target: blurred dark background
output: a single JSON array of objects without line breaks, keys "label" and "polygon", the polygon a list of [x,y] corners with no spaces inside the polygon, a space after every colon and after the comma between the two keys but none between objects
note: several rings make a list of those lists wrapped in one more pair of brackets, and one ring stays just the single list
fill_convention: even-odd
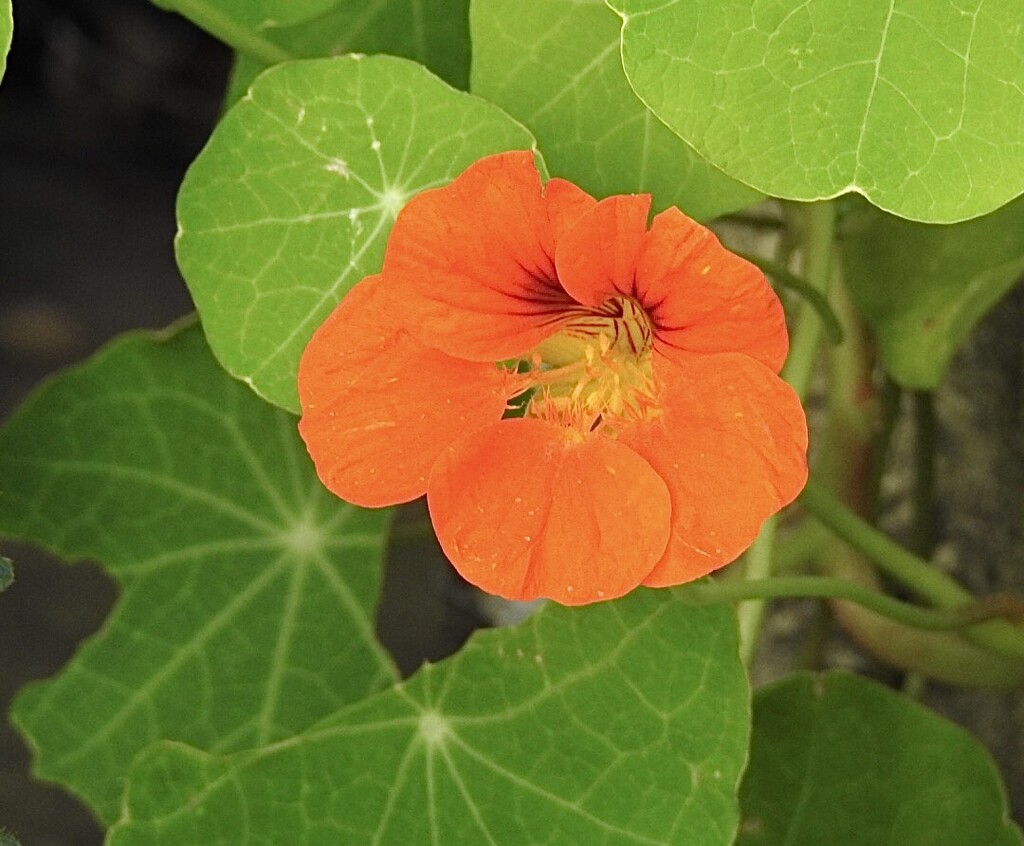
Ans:
[{"label": "blurred dark background", "polygon": [[[0,93],[0,417],[6,417],[42,378],[87,356],[115,334],[138,327],[161,327],[191,309],[190,297],[176,269],[173,252],[175,194],[186,167],[204,143],[216,119],[230,63],[230,52],[187,22],[138,0],[16,0],[14,39]],[[65,566],[29,547],[7,543],[2,551],[15,561],[17,582],[0,599],[0,708],[5,714],[15,690],[27,680],[52,675],[71,655],[77,642],[98,628],[117,594],[111,581],[94,565]],[[97,846],[103,834],[83,807],[60,790],[30,780],[28,751],[4,719],[0,724],[0,822],[27,846]]]}]

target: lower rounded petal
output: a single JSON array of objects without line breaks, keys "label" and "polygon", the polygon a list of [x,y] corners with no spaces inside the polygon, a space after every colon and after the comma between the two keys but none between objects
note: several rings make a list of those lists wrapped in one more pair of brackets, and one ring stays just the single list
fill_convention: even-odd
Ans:
[{"label": "lower rounded petal", "polygon": [[675,356],[672,363],[661,357],[655,359],[655,377],[660,385],[663,416],[621,434],[620,439],[646,458],[667,484],[672,500],[672,530],[665,554],[643,583],[654,588],[693,581],[734,560],[750,546],[766,519],[796,498],[807,479],[807,431],[805,414],[796,393],[765,365],[739,353],[708,356]]},{"label": "lower rounded petal", "polygon": [[424,346],[396,323],[384,281],[375,275],[357,284],[316,332],[301,357],[298,376],[300,401],[304,413],[298,427],[323,483],[338,496],[357,505],[376,507],[409,501],[424,494],[431,465],[453,440],[502,418],[508,396],[515,392],[508,375],[493,365],[460,360]]},{"label": "lower rounded petal", "polygon": [[645,460],[623,444],[598,435],[579,440],[557,425],[534,419],[511,419],[479,430],[451,445],[439,459],[430,476],[427,493],[430,515],[443,550],[463,577],[486,592],[518,601],[546,597],[566,605],[579,605],[619,597],[636,587],[661,557],[669,535],[670,497],[664,482]]}]

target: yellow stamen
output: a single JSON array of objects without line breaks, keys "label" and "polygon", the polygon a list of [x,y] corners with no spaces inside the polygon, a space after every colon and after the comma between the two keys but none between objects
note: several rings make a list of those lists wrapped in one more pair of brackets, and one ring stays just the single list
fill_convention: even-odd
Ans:
[{"label": "yellow stamen", "polygon": [[614,436],[622,427],[660,414],[651,362],[652,348],[652,331],[646,314],[638,304],[626,298],[612,298],[597,309],[584,309],[558,333],[545,340],[530,357],[532,369],[525,377],[536,390],[526,412],[527,416],[549,420],[576,432],[580,437],[595,431]]}]

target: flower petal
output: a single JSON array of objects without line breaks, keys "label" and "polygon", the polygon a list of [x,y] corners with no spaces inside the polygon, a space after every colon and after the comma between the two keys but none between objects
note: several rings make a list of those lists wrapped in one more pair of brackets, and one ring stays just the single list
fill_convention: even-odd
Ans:
[{"label": "flower petal", "polygon": [[656,345],[668,356],[673,349],[701,353],[740,352],[759,360],[778,374],[788,350],[788,338],[782,304],[757,267],[725,249],[711,232],[675,208],[670,208],[655,217],[636,265],[637,296],[654,324]]},{"label": "flower petal", "polygon": [[642,455],[666,482],[672,498],[672,532],[665,554],[643,583],[649,586],[667,586],[692,581],[732,561],[752,543],[764,520],[796,498],[807,478],[807,431],[804,411],[794,391],[764,365],[740,353],[708,356],[684,355],[671,360],[655,356],[655,376],[662,391],[663,416],[621,434],[619,439]]},{"label": "flower petal", "polygon": [[509,419],[476,432],[452,445],[434,466],[428,485],[428,506],[441,546],[462,576],[488,593],[522,601],[545,596],[570,606],[619,597],[637,586],[662,555],[668,536],[670,516],[669,493],[664,483],[645,460],[618,442],[598,435],[578,441],[555,424],[535,419]]},{"label": "flower petal", "polygon": [[594,200],[578,189],[570,190],[559,180],[551,190],[550,200],[542,194],[540,177],[529,150],[491,156],[476,162],[447,186],[421,193],[408,202],[400,213],[389,238],[382,272],[402,303],[405,320],[424,344],[467,359],[494,361],[518,357],[556,330],[559,318],[569,300],[557,281],[554,265],[554,234]]},{"label": "flower petal", "polygon": [[555,257],[559,280],[570,295],[584,305],[599,306],[612,296],[637,297],[635,282],[637,258],[644,242],[651,199],[649,194],[636,195],[618,195],[605,198],[580,217],[558,242]]},{"label": "flower petal", "polygon": [[559,178],[553,178],[544,185],[544,200],[548,217],[552,256],[557,252],[557,245],[566,232],[576,221],[579,217],[597,204],[595,199],[573,183]]},{"label": "flower petal", "polygon": [[299,427],[323,484],[340,497],[357,505],[376,507],[408,501],[424,494],[431,465],[454,439],[502,418],[508,397],[516,391],[510,376],[491,364],[463,361],[424,346],[400,326],[381,276],[370,276],[355,286],[316,332],[301,357],[298,380],[303,415]]}]

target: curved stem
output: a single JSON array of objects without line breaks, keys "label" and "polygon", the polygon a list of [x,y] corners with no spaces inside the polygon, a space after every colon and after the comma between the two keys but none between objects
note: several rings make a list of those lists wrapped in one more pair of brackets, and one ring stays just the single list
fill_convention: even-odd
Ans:
[{"label": "curved stem", "polygon": [[822,292],[808,281],[792,273],[782,264],[747,252],[733,251],[738,255],[758,267],[768,276],[772,277],[780,285],[796,292],[814,309],[830,341],[835,344],[842,342],[843,333],[839,320]]},{"label": "curved stem", "polygon": [[[775,536],[778,520],[773,517],[767,520],[745,556],[744,579],[734,583],[740,585],[762,583],[771,575]],[[748,667],[752,661],[757,647],[759,629],[763,621],[764,605],[761,601],[747,603],[737,608],[740,643],[740,656]],[[750,599],[763,599],[756,594],[745,598]]]},{"label": "curved stem", "polygon": [[[806,219],[805,249],[803,267],[803,276],[812,287],[823,295],[827,294],[831,278],[833,249],[836,225],[834,202],[818,202],[805,207]],[[817,358],[817,353],[822,331],[822,324],[815,307],[805,300],[798,314],[796,329],[792,338],[789,355],[781,375],[796,391],[802,400],[805,396]]]},{"label": "curved stem", "polygon": [[289,53],[231,18],[206,0],[157,0],[157,5],[186,17],[201,28],[229,46],[237,52],[251,57],[266,65],[272,65],[294,59]]},{"label": "curved stem", "polygon": [[[832,259],[836,222],[835,202],[820,202],[804,206],[792,206],[805,214],[803,273],[808,285],[824,297],[827,292],[832,273]],[[797,318],[797,326],[782,374],[803,401],[806,395],[816,360],[822,329],[820,314],[807,298],[801,304]],[[747,578],[759,579],[771,575],[777,517],[770,517],[745,557],[745,571]],[[741,655],[748,665],[752,661],[757,645],[757,637],[763,620],[764,608],[762,602],[751,602],[740,606],[738,613],[739,628],[741,635]]]},{"label": "curved stem", "polygon": [[[930,601],[940,608],[948,609],[973,603],[976,598],[954,580],[935,568],[928,562],[911,553],[857,516],[812,479],[808,483],[798,500],[801,505],[852,547],[875,563],[878,568],[923,598]],[[966,630],[964,634],[980,646],[1003,655],[1024,659],[1024,629],[1001,620],[987,623]]]},{"label": "curved stem", "polygon": [[913,393],[915,434],[915,469],[912,495],[914,507],[914,537],[913,550],[924,556],[930,556],[936,544],[936,506],[935,497],[936,475],[935,460],[937,435],[933,396],[930,391],[920,390]]},{"label": "curved stem", "polygon": [[690,585],[685,591],[686,601],[699,605],[755,599],[802,598],[838,599],[855,603],[885,617],[915,628],[938,631],[967,628],[1000,616],[1005,609],[984,601],[972,602],[949,608],[926,608],[898,600],[883,593],[843,579],[817,576],[793,576],[746,580],[710,581]]}]

